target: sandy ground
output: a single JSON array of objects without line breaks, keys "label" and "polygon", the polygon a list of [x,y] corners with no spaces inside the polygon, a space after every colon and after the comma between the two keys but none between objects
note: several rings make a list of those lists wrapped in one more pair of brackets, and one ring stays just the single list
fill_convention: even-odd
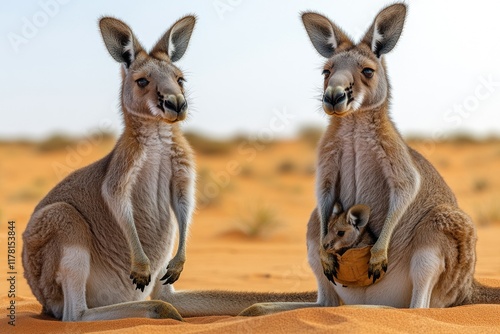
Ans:
[{"label": "sandy ground", "polygon": [[[306,260],[305,233],[307,220],[315,204],[314,193],[314,171],[315,149],[305,141],[287,141],[264,146],[244,142],[245,154],[234,145],[222,153],[209,155],[199,152],[197,159],[199,175],[198,189],[199,207],[194,217],[187,252],[188,259],[180,279],[176,284],[177,289],[224,289],[258,291],[302,291],[315,289],[315,280]],[[36,203],[69,171],[96,160],[111,149],[113,141],[98,141],[85,145],[85,141],[71,148],[42,152],[33,145],[0,144],[0,301],[1,309],[0,332],[15,332],[7,324],[5,314],[8,303],[7,232],[7,221],[15,221],[17,234],[16,271],[17,332],[80,333],[99,331],[113,333],[158,332],[167,329],[170,333],[211,332],[279,332],[330,331],[336,329],[348,332],[379,332],[422,331],[463,333],[500,332],[500,306],[477,305],[443,310],[400,310],[339,308],[303,310],[252,319],[228,317],[191,318],[186,324],[168,320],[135,319],[83,324],[64,324],[39,315],[41,308],[34,298],[22,275],[21,256],[21,235]],[[411,144],[432,162],[455,192],[463,209],[472,216],[478,228],[477,263],[476,276],[485,279],[488,284],[500,286],[500,175],[500,141],[490,141],[482,143],[461,142],[447,143],[415,142]],[[236,162],[239,168],[235,172],[228,167],[228,162]]]}]

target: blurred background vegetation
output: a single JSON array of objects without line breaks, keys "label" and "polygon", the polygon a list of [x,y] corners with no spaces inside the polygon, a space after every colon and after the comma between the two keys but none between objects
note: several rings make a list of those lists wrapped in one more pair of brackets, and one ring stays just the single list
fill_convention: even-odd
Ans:
[{"label": "blurred background vegetation", "polygon": [[[303,203],[291,211],[300,210],[305,218],[314,207],[314,183],[316,146],[324,130],[320,128],[308,126],[301,129],[295,138],[263,142],[245,137],[237,137],[225,140],[216,139],[189,132],[185,134],[196,154],[197,170],[197,215],[224,221],[219,227],[220,234],[236,232],[249,238],[267,238],[273,235],[285,234],[290,220],[283,217],[283,212],[289,212],[292,206]],[[26,219],[38,201],[63,177],[72,171],[98,159],[111,150],[116,140],[116,134],[108,132],[93,132],[83,138],[77,138],[60,134],[38,141],[20,139],[0,141],[1,163],[1,210],[0,215],[16,215],[16,210]],[[480,140],[467,134],[460,133],[438,141],[410,135],[406,140],[432,162],[455,192],[460,203],[480,227],[500,223],[500,175],[500,139],[493,137]],[[230,161],[238,168],[227,168]],[[12,212],[8,209],[17,208]]]}]

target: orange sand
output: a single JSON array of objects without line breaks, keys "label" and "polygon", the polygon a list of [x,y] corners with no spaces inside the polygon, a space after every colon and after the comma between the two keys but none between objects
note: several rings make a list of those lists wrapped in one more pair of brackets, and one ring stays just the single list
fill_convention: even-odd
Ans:
[{"label": "orange sand", "polygon": [[[314,166],[315,151],[313,147],[301,142],[293,141],[276,143],[256,152],[255,158],[237,153],[236,148],[224,155],[209,156],[198,154],[197,161],[200,174],[199,192],[203,193],[206,185],[216,183],[218,192],[206,205],[200,206],[194,218],[187,250],[188,259],[179,281],[175,284],[178,289],[225,289],[263,291],[302,291],[315,289],[315,279],[307,264],[305,242],[306,223],[314,204],[314,176],[310,168]],[[500,305],[477,305],[446,309],[415,310],[377,309],[362,309],[347,307],[301,310],[257,318],[225,317],[190,318],[184,323],[168,320],[133,319],[77,324],[60,322],[40,315],[41,307],[33,297],[22,275],[21,258],[21,235],[35,205],[59,179],[53,168],[54,163],[67,164],[68,153],[64,150],[42,153],[31,146],[0,144],[0,309],[0,333],[85,333],[90,332],[123,333],[150,332],[189,333],[304,332],[308,331],[379,332],[500,333]],[[478,226],[478,258],[476,274],[486,284],[500,287],[500,175],[500,142],[439,144],[433,147],[421,142],[412,144],[437,167],[456,194],[463,209],[471,215]],[[6,236],[8,220],[15,220],[17,233],[16,294],[17,316],[15,329],[7,325],[6,310],[9,301],[7,297]],[[237,229],[239,221],[251,220],[259,207],[275,214],[271,224],[274,229],[264,229],[261,238],[250,238]],[[113,146],[110,141],[95,146],[70,167],[84,166],[102,156]],[[221,175],[227,172],[227,162],[236,160],[243,168],[239,173],[230,175],[228,184],[215,182],[210,173]]]}]

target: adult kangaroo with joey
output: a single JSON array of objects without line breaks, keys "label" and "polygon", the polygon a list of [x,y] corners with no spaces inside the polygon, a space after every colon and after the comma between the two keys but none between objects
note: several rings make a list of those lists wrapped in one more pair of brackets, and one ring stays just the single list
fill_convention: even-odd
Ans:
[{"label": "adult kangaroo with joey", "polygon": [[[43,307],[43,312],[65,321],[83,321],[116,319],[130,317],[168,318],[179,319],[183,316],[218,314],[237,314],[249,305],[267,300],[315,300],[316,293],[279,294],[205,291],[174,291],[172,284],[180,277],[186,257],[186,239],[194,205],[195,168],[190,147],[181,132],[178,123],[186,118],[188,107],[184,92],[182,71],[173,64],[185,54],[195,23],[195,16],[186,16],[173,24],[149,53],[144,50],[128,25],[116,19],[107,17],[100,19],[99,25],[104,42],[111,56],[122,65],[121,105],[125,128],[112,151],[102,159],[71,174],[52,189],[36,207],[23,236],[23,263],[26,278],[34,294]],[[179,236],[178,247],[175,255],[171,259],[177,229]],[[168,285],[161,285],[163,279]]]},{"label": "adult kangaroo with joey", "polygon": [[[415,308],[444,307],[474,303],[500,303],[500,289],[483,286],[474,280],[476,232],[474,225],[468,216],[459,209],[454,195],[439,174],[427,160],[405,143],[389,116],[390,90],[384,56],[394,48],[401,34],[406,14],[406,5],[394,4],[382,10],[359,43],[353,43],[342,30],[325,17],[317,13],[307,12],[302,15],[303,23],[313,45],[320,55],[327,59],[324,66],[323,109],[330,116],[330,122],[319,144],[317,175],[317,207],[313,212],[308,224],[307,241],[309,262],[316,276],[318,285],[318,299],[316,303],[268,303],[255,305],[244,311],[243,315],[256,315],[313,306],[338,306],[341,300],[346,304],[368,304]],[[332,283],[336,265],[334,256],[325,252],[329,245],[324,238],[328,232],[328,222],[336,201],[346,208],[362,202],[371,208],[369,227],[378,238],[371,251],[369,270],[374,282],[386,270],[384,278],[369,286],[346,288]]]}]

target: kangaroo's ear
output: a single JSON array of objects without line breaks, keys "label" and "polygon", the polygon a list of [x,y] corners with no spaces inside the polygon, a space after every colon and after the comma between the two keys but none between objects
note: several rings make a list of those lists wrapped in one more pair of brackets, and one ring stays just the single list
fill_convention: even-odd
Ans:
[{"label": "kangaroo's ear", "polygon": [[196,21],[195,16],[186,16],[175,22],[172,26],[159,40],[151,52],[151,54],[158,52],[167,54],[172,62],[175,62],[182,58],[188,46]]},{"label": "kangaroo's ear", "polygon": [[406,4],[398,3],[385,8],[378,14],[369,30],[368,31],[362,41],[368,45],[376,55],[378,57],[391,51],[397,43],[402,32],[405,20],[407,9]]},{"label": "kangaroo's ear", "polygon": [[334,205],[332,213],[335,216],[337,216],[343,212],[343,210],[342,206],[340,202],[336,202]]},{"label": "kangaroo's ear", "polygon": [[309,37],[313,45],[320,55],[326,58],[331,58],[336,48],[345,43],[353,44],[347,35],[327,18],[325,16],[312,12],[306,12],[302,14],[302,20]]},{"label": "kangaroo's ear", "polygon": [[349,222],[349,223],[358,228],[362,228],[363,227],[368,223],[370,214],[370,209],[368,206],[364,205],[354,205],[354,206],[350,208],[347,215]]},{"label": "kangaroo's ear", "polygon": [[123,22],[117,19],[109,17],[104,17],[100,19],[99,24],[100,30],[105,44],[110,54],[117,62],[124,63],[128,69],[134,60],[139,51],[143,50],[143,48],[135,37],[131,29]]}]

